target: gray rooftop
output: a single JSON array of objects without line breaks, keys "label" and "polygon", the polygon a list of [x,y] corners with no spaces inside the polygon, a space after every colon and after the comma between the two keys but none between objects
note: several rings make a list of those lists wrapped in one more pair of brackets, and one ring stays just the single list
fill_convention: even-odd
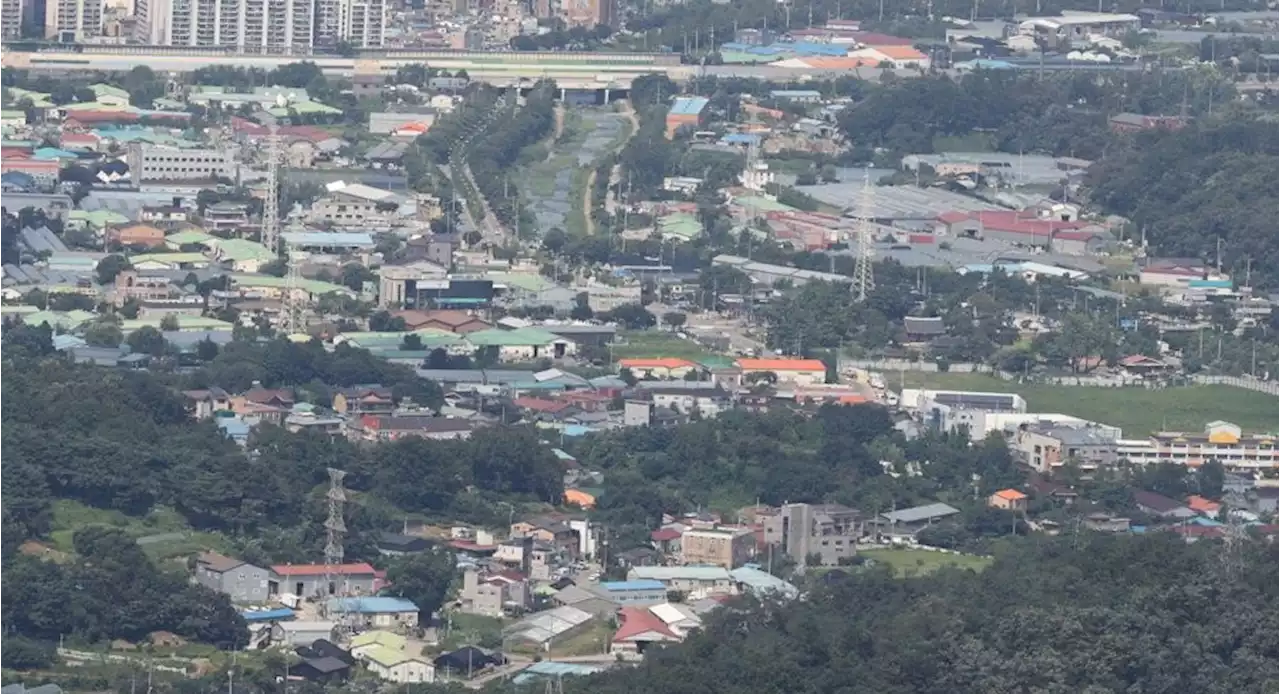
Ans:
[{"label": "gray rooftop", "polygon": [[[908,219],[932,219],[946,211],[963,211],[974,212],[1006,209],[962,194],[939,189],[928,189],[911,186],[872,186],[873,192],[870,217],[879,220]],[[800,190],[822,202],[845,209],[853,207],[863,188],[863,180],[808,186]]]},{"label": "gray rooftop", "polygon": [[1114,431],[1095,427],[1077,427],[1058,425],[1037,426],[1037,424],[1027,428],[1042,435],[1051,437],[1058,440],[1065,445],[1081,446],[1114,444],[1117,438]]},{"label": "gray rooftop", "polygon": [[935,503],[886,513],[881,516],[886,520],[895,523],[914,523],[938,519],[961,513],[958,509],[943,503]]}]

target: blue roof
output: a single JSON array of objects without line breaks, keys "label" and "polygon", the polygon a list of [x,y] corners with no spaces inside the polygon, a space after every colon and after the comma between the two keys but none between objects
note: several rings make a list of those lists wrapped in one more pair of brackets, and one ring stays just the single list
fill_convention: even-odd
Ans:
[{"label": "blue roof", "polygon": [[758,144],[761,140],[761,136],[756,133],[730,133],[721,138],[721,142],[732,144]]},{"label": "blue roof", "polygon": [[68,159],[79,159],[76,153],[61,149],[52,147],[43,147],[33,151],[33,158],[39,160]]},{"label": "blue roof", "polygon": [[286,608],[279,608],[277,609],[262,611],[246,611],[241,613],[242,617],[249,622],[288,620],[294,618],[295,614],[293,610]]},{"label": "blue roof", "polygon": [[664,584],[660,581],[651,579],[636,579],[638,580],[603,582],[599,584],[601,588],[611,592],[653,590],[661,590],[665,588]]},{"label": "blue roof", "polygon": [[821,43],[803,42],[797,42],[791,45],[791,49],[797,53],[803,55],[836,56],[844,56],[848,54],[848,46]]},{"label": "blue roof", "polygon": [[242,420],[231,417],[217,419],[217,426],[228,436],[233,437],[248,436],[251,430],[250,426]]},{"label": "blue roof", "polygon": [[584,425],[567,425],[562,428],[562,433],[566,436],[572,437],[583,436],[591,432],[590,428]]},{"label": "blue roof", "polygon": [[771,91],[770,96],[778,98],[821,98],[821,92],[817,90],[790,90],[780,89]]},{"label": "blue roof", "polygon": [[280,235],[289,244],[321,246],[327,245],[338,246],[375,246],[372,234],[363,232],[287,232]]},{"label": "blue roof", "polygon": [[345,608],[345,611],[365,614],[378,613],[417,612],[418,608],[416,604],[407,599],[392,597],[358,597],[354,598],[338,598],[331,600],[329,604],[331,609]]},{"label": "blue roof", "polygon": [[670,115],[698,115],[703,111],[709,102],[709,99],[702,97],[679,97],[674,102],[670,111]]}]

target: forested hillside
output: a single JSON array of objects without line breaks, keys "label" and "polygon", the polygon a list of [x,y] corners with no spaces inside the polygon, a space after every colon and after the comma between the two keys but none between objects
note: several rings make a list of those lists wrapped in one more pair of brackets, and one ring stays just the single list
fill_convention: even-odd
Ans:
[{"label": "forested hillside", "polygon": [[1154,537],[1081,536],[1022,540],[981,574],[956,570],[900,580],[884,569],[861,570],[820,580],[807,599],[797,604],[745,605],[718,613],[701,633],[682,644],[649,654],[639,668],[565,681],[565,692],[600,694],[786,694],[833,692],[844,694],[1102,694],[1106,693],[1229,694],[1273,692],[1277,690],[1277,559],[1272,545],[1247,544],[1236,567],[1215,545],[1187,545],[1169,533]]}]

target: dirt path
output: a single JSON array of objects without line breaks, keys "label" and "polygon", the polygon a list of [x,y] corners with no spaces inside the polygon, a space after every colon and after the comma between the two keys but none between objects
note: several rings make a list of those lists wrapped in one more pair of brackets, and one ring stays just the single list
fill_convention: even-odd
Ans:
[{"label": "dirt path", "polygon": [[593,167],[590,171],[586,182],[585,189],[582,199],[582,209],[584,217],[584,230],[587,235],[593,235],[596,231],[591,208],[592,194],[597,175],[597,169]]},{"label": "dirt path", "polygon": [[634,136],[638,132],[639,126],[638,118],[630,100],[629,99],[624,102],[625,106],[624,112],[631,124],[631,135]]},{"label": "dirt path", "polygon": [[554,128],[553,141],[558,140],[563,135],[565,116],[565,111],[563,105],[557,104],[554,108]]}]

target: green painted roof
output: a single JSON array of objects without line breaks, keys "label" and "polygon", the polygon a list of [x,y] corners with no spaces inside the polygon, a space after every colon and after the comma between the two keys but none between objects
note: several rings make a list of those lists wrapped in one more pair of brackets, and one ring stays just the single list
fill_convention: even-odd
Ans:
[{"label": "green painted roof", "polygon": [[50,100],[50,94],[17,88],[9,88],[10,95],[14,99],[15,104],[25,98],[31,100],[33,106],[44,108],[52,107],[53,103]]},{"label": "green painted roof", "polygon": [[109,104],[95,101],[93,102],[83,102],[66,104],[60,107],[65,110],[71,112],[82,110],[124,112],[133,110],[132,107],[113,104]]},{"label": "green painted roof", "polygon": [[275,107],[267,110],[270,114],[278,118],[288,117],[291,111],[300,114],[329,114],[334,115],[343,114],[342,110],[319,102],[311,101],[298,101],[290,104],[288,108]]},{"label": "green painted roof", "polygon": [[[233,324],[228,322],[206,317],[175,314],[178,322],[179,330],[232,330]],[[122,332],[127,333],[132,332],[147,326],[159,329],[164,317],[155,317],[153,318],[126,320],[122,321],[121,326]]]},{"label": "green painted roof", "polygon": [[270,262],[278,257],[262,244],[242,239],[219,239],[211,237],[200,243],[204,245],[217,248],[220,256],[236,262],[241,261],[257,260],[263,262]]},{"label": "green painted roof", "polygon": [[71,329],[93,320],[96,315],[85,311],[76,310],[68,312],[48,311],[39,311],[23,315],[23,322],[28,325],[37,326],[47,322],[51,327],[60,327],[66,329]]},{"label": "green painted roof", "polygon": [[214,238],[212,235],[202,231],[189,229],[168,235],[165,239],[166,244],[174,246],[179,246],[193,244],[201,244]]},{"label": "green painted roof", "polygon": [[131,220],[126,216],[117,212],[109,210],[96,210],[92,211],[76,210],[71,210],[67,216],[68,220],[77,221],[83,221],[94,227],[103,227],[115,224],[122,224],[127,223]]},{"label": "green painted roof", "polygon": [[[260,287],[285,289],[288,284],[288,278],[256,274],[233,274],[230,279],[237,285],[247,287]],[[333,293],[352,293],[347,287],[317,280],[299,279],[297,286],[311,294],[318,295]]]},{"label": "green painted roof", "polygon": [[542,291],[553,287],[554,283],[540,275],[532,273],[492,273],[486,277],[498,284],[503,284],[513,288],[529,291]]},{"label": "green painted roof", "polygon": [[462,336],[442,330],[431,328],[410,332],[361,332],[343,333],[342,338],[360,347],[372,350],[385,349],[397,349],[402,343],[406,335],[412,334],[417,335],[426,349],[431,350],[436,348],[464,344],[465,340]]},{"label": "green painted roof", "polygon": [[797,208],[778,202],[776,199],[766,196],[760,195],[739,195],[732,200],[733,204],[744,207],[753,208],[763,212],[776,211],[795,211]]},{"label": "green painted roof", "polygon": [[369,631],[355,636],[351,639],[350,648],[372,645],[379,645],[398,650],[403,650],[407,643],[406,638],[397,634],[385,631]]},{"label": "green painted roof", "polygon": [[5,305],[0,307],[0,315],[25,315],[40,312],[39,308],[35,306],[25,305]]},{"label": "green painted roof", "polygon": [[660,233],[673,235],[688,239],[696,237],[702,233],[702,224],[694,215],[686,213],[672,213],[657,220]]},{"label": "green painted roof", "polygon": [[537,328],[526,327],[514,330],[503,330],[495,328],[469,333],[466,337],[467,341],[478,347],[495,346],[542,346],[563,339],[547,331]]},{"label": "green painted roof", "polygon": [[422,658],[413,656],[403,651],[390,648],[384,645],[377,645],[363,652],[361,656],[383,667],[391,667],[398,664],[413,660],[422,660]]},{"label": "green painted roof", "polygon": [[734,359],[725,356],[715,355],[696,360],[698,365],[706,369],[724,369],[737,367]]},{"label": "green painted roof", "polygon": [[90,85],[89,88],[99,97],[106,95],[129,99],[129,93],[124,89],[107,84],[101,83]]}]

